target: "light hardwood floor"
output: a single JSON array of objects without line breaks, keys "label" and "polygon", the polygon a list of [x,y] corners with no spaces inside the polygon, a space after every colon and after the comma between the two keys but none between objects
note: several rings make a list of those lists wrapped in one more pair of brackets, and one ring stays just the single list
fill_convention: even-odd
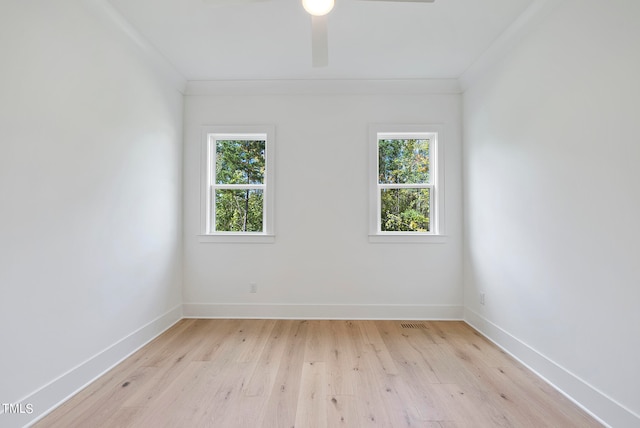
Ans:
[{"label": "light hardwood floor", "polygon": [[602,426],[571,402],[492,344],[464,322],[275,320],[183,320],[82,391],[38,423],[35,427],[248,427],[298,427],[427,427],[431,428],[530,427],[584,428]]}]

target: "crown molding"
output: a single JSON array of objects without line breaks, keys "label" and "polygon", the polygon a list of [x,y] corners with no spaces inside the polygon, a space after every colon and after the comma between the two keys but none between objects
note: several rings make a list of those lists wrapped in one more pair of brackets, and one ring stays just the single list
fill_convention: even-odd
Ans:
[{"label": "crown molding", "polygon": [[472,83],[489,70],[492,66],[506,57],[520,42],[561,4],[567,0],[534,0],[526,10],[495,39],[493,43],[484,51],[458,79],[460,88],[462,92],[466,91]]},{"label": "crown molding", "polygon": [[346,95],[391,94],[395,95],[436,94],[460,94],[461,90],[457,79],[395,79],[373,80],[347,79],[319,79],[297,80],[223,80],[201,81],[187,81],[185,95],[190,96],[233,95]]},{"label": "crown molding", "polygon": [[182,94],[184,94],[187,81],[185,77],[177,70],[175,66],[138,32],[116,8],[107,0],[87,0],[87,2],[93,5],[98,11],[98,13],[108,21],[141,51],[148,63],[159,75],[165,79]]}]

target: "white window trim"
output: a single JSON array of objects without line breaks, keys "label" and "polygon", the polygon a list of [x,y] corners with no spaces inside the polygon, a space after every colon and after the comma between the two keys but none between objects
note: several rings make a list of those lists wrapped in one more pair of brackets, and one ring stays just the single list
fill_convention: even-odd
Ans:
[{"label": "white window trim", "polygon": [[[271,125],[239,126],[226,125],[224,126],[203,126],[202,131],[201,156],[201,176],[200,195],[201,213],[199,242],[210,243],[275,243],[274,216],[274,183],[275,161],[275,127]],[[213,159],[211,155],[213,136],[233,139],[254,138],[258,136],[262,139],[266,134],[265,157],[265,165],[266,169],[263,184],[249,185],[215,185],[219,188],[252,188],[264,190],[263,227],[263,232],[211,232],[209,224],[211,217],[211,175],[215,167],[210,164]]]},{"label": "white window trim", "polygon": [[[391,124],[370,124],[369,129],[369,242],[374,243],[442,243],[446,242],[444,215],[444,167],[443,126],[435,124],[413,125]],[[431,140],[430,153],[433,165],[435,165],[432,183],[428,184],[388,185],[378,183],[378,138],[380,133],[389,138],[418,138],[428,136]],[[387,187],[431,188],[432,193],[432,203],[436,206],[431,209],[431,218],[432,232],[389,232],[381,231],[380,218],[380,189]]]}]

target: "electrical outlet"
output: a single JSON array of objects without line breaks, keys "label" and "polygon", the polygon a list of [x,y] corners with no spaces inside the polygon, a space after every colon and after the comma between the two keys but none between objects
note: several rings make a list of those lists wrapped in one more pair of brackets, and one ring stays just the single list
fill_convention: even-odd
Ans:
[{"label": "electrical outlet", "polygon": [[257,293],[257,283],[253,282],[250,282],[249,287],[249,293]]},{"label": "electrical outlet", "polygon": [[485,304],[485,293],[480,293],[479,297],[480,301],[480,304],[483,305]]}]

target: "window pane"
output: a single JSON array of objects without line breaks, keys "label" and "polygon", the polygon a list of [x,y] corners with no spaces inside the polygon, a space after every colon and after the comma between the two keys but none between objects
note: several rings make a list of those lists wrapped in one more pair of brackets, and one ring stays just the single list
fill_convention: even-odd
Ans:
[{"label": "window pane", "polygon": [[263,191],[258,189],[234,190],[220,189],[215,191],[215,195],[216,231],[225,232],[263,232]]},{"label": "window pane", "polygon": [[427,139],[381,139],[378,141],[379,177],[379,183],[385,184],[426,183],[430,183],[430,164],[429,159],[430,141]]},{"label": "window pane", "polygon": [[381,189],[381,231],[425,232],[430,232],[430,189]]},{"label": "window pane", "polygon": [[221,184],[262,184],[264,181],[265,165],[265,140],[216,140],[216,183]]}]

